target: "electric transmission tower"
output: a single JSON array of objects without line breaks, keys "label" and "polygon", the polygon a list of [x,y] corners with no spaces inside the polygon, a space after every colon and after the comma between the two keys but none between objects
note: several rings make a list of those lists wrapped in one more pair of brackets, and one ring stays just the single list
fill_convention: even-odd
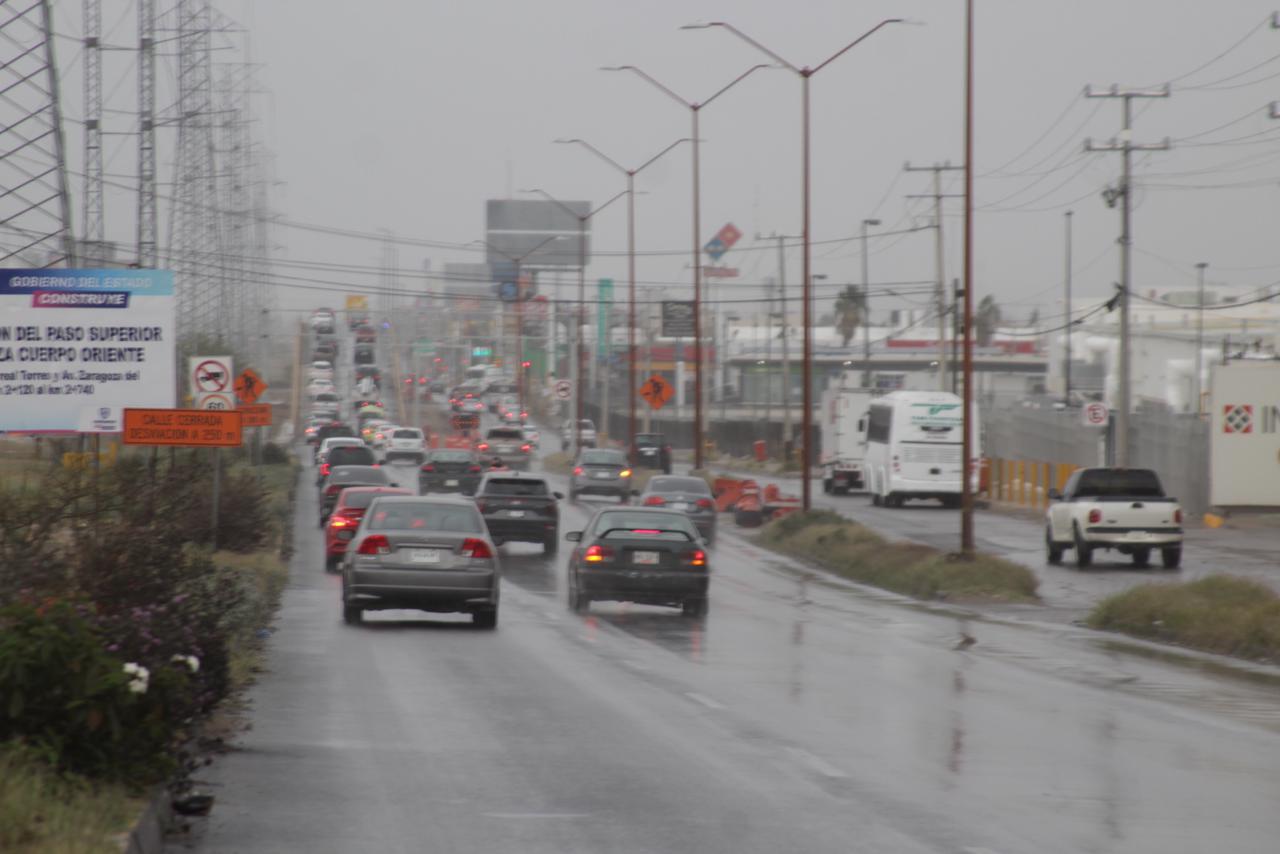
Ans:
[{"label": "electric transmission tower", "polygon": [[83,230],[81,246],[81,264],[91,267],[102,266],[105,254],[103,174],[102,83],[101,8],[100,0],[83,0],[84,149]]},{"label": "electric transmission tower", "polygon": [[74,266],[76,253],[73,235],[58,80],[49,0],[24,0],[14,3],[0,3],[0,90],[6,109],[5,120],[0,126],[0,266],[24,266],[39,267]]},{"label": "electric transmission tower", "polygon": [[155,50],[156,17],[154,0],[137,0],[138,40],[137,75],[138,97],[138,186],[137,190],[136,263],[143,268],[155,268],[158,264],[158,224],[156,191]]}]

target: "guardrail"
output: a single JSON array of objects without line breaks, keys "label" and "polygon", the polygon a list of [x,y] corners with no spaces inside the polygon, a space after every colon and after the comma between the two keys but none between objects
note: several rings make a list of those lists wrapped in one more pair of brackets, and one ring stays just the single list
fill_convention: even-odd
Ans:
[{"label": "guardrail", "polygon": [[1072,473],[1079,467],[1074,464],[998,458],[987,458],[984,462],[985,470],[982,475],[982,492],[988,500],[1037,509],[1046,509],[1049,504],[1048,492],[1052,487],[1061,490]]}]

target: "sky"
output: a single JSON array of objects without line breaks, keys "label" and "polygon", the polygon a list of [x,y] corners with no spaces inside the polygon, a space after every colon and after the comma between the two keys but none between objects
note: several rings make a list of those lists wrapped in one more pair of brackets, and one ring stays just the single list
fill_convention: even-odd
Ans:
[{"label": "sky", "polygon": [[[635,64],[691,100],[702,100],[766,56],[723,29],[680,30],[681,24],[725,20],[798,66],[818,64],[886,17],[909,19],[883,29],[812,77],[812,227],[820,312],[846,282],[861,282],[860,222],[875,217],[868,264],[872,283],[904,292],[904,301],[878,296],[875,310],[924,303],[935,272],[931,200],[906,197],[931,192],[931,174],[903,172],[904,164],[963,163],[963,3],[959,0],[837,2],[833,0],[646,0],[481,0],[415,3],[386,0],[219,0],[217,8],[246,28],[262,94],[255,97],[261,136],[274,155],[273,210],[283,224],[273,232],[282,286],[316,274],[289,263],[313,262],[370,267],[322,276],[358,287],[374,284],[384,250],[375,240],[342,238],[294,226],[306,223],[456,247],[398,246],[398,266],[411,270],[480,258],[470,242],[483,237],[485,201],[536,186],[564,199],[604,201],[623,189],[623,177],[576,146],[553,144],[555,138],[582,137],[623,164],[637,165],[691,131],[689,112],[634,75],[597,70],[602,66]],[[1280,244],[1273,236],[1280,194],[1280,121],[1269,118],[1269,103],[1280,98],[1280,31],[1269,26],[1274,7],[1254,0],[1075,0],[1071,3],[977,0],[975,114],[975,298],[991,294],[1015,320],[1038,308],[1042,321],[1062,314],[1065,211],[1073,211],[1075,292],[1079,300],[1105,300],[1117,279],[1119,214],[1100,195],[1119,176],[1120,155],[1084,152],[1084,140],[1111,140],[1121,127],[1120,101],[1083,98],[1085,86],[1171,87],[1171,97],[1135,102],[1134,142],[1171,141],[1171,150],[1135,154],[1134,283],[1140,291],[1194,286],[1196,262],[1208,262],[1210,284],[1246,291],[1280,281]],[[765,277],[777,275],[777,253],[755,235],[800,233],[800,81],[791,70],[757,71],[702,112],[703,241],[732,221],[745,235],[722,262],[739,269],[740,277],[709,285],[710,300],[761,296]],[[690,150],[682,145],[637,178],[638,279],[676,297],[690,292]],[[587,275],[625,280],[625,209],[617,203],[594,221],[596,256]],[[944,203],[945,278],[961,276],[962,199]],[[289,286],[278,293],[283,309],[337,303],[341,295]],[[131,205],[110,199],[108,234],[124,241],[132,235]],[[78,32],[78,4],[59,4],[60,27]],[[129,12],[126,0],[102,0],[107,26]],[[116,141],[117,171],[133,168],[128,144]],[[787,281],[798,283],[800,251],[787,251]],[[69,110],[74,116],[76,70],[64,74]],[[961,192],[961,172],[946,172],[944,194]],[[73,161],[80,142],[69,132]],[[128,84],[116,98],[127,108]]]}]

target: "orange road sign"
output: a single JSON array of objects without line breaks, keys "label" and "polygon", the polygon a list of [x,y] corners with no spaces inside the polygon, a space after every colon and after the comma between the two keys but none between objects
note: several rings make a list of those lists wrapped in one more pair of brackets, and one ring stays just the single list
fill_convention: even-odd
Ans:
[{"label": "orange road sign", "polygon": [[242,422],[244,427],[272,426],[272,408],[270,404],[243,404],[239,407],[239,411],[242,415]]},{"label": "orange road sign", "polygon": [[639,391],[652,408],[656,410],[660,409],[671,399],[675,391],[673,386],[660,375],[655,374],[643,383]]},{"label": "orange road sign", "polygon": [[257,402],[262,393],[266,390],[267,385],[256,372],[250,368],[243,371],[235,380],[234,387],[236,394],[242,403],[252,404]]},{"label": "orange road sign", "polygon": [[242,443],[243,416],[239,410],[143,409],[125,408],[123,412],[123,444],[130,445],[219,447],[239,447]]}]

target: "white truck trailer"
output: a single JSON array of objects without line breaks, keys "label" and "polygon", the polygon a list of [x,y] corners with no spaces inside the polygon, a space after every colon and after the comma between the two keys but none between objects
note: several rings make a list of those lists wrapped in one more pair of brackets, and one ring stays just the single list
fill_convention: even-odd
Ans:
[{"label": "white truck trailer", "polygon": [[825,390],[821,402],[820,428],[821,432],[821,466],[824,492],[832,495],[866,490],[865,464],[866,442],[866,420],[871,401],[879,392],[873,389],[851,386],[843,377],[838,383],[834,383]]}]

